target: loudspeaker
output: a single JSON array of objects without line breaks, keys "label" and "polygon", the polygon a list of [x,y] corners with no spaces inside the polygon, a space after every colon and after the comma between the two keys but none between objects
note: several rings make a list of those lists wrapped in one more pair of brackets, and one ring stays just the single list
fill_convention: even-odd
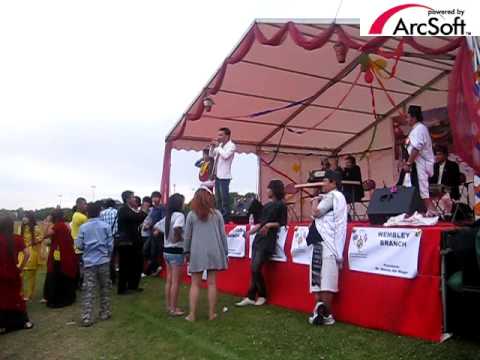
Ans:
[{"label": "loudspeaker", "polygon": [[442,288],[444,292],[444,311],[446,315],[446,322],[444,332],[457,334],[466,337],[478,338],[480,335],[480,330],[478,326],[480,322],[480,313],[478,310],[478,305],[480,301],[480,242],[479,227],[466,227],[447,231],[443,231],[441,235],[442,273]]},{"label": "loudspeaker", "polygon": [[367,214],[371,224],[384,224],[389,218],[403,213],[412,214],[416,211],[424,211],[423,203],[419,196],[418,191],[415,187],[409,187],[397,186],[395,192],[390,188],[383,188],[375,190],[367,208]]}]

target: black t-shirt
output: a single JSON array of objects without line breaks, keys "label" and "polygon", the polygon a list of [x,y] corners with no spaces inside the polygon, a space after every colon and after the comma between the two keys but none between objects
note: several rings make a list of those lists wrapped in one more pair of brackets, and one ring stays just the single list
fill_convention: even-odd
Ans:
[{"label": "black t-shirt", "polygon": [[[272,201],[264,205],[262,210],[261,221],[262,226],[268,223],[275,222],[280,224],[281,227],[287,225],[287,207],[283,201]],[[266,249],[267,251],[272,252],[274,251],[277,235],[279,228],[275,228],[273,229],[269,229],[266,236],[257,233],[255,240],[255,247],[261,247]]]},{"label": "black t-shirt", "polygon": [[[358,202],[363,199],[364,195],[363,185],[342,185],[342,191],[345,197],[348,204],[354,202]],[[358,181],[362,184],[362,178],[360,166],[356,165],[351,168],[345,168],[343,171],[343,176],[342,180],[351,181]]]}]

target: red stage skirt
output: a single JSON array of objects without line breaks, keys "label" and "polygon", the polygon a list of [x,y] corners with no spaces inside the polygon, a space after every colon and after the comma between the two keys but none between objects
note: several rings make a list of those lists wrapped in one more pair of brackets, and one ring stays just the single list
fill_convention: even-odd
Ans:
[{"label": "red stage skirt", "polygon": [[[351,229],[355,226],[370,226],[364,223],[349,223],[345,248],[344,265],[340,277],[340,291],[335,300],[333,312],[337,320],[369,328],[382,330],[398,334],[417,337],[432,341],[440,341],[442,333],[442,313],[440,265],[441,260],[440,251],[441,232],[453,228],[452,224],[440,224],[436,226],[423,228],[419,254],[418,276],[413,279],[404,279],[349,270],[347,255]],[[314,298],[309,292],[309,279],[308,266],[292,263],[290,251],[295,225],[290,223],[285,248],[287,262],[271,262],[266,266],[265,277],[267,285],[269,303],[290,309],[310,313],[314,305]],[[218,273],[217,282],[220,291],[239,296],[245,296],[250,282],[250,260],[247,255],[245,258],[230,258],[228,271]],[[227,233],[236,226],[229,224],[226,228]]]}]

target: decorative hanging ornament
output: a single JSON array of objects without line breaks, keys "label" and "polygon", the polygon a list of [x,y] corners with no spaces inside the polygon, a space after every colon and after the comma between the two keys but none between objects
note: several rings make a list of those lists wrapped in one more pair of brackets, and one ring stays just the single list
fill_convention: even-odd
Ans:
[{"label": "decorative hanging ornament", "polygon": [[363,53],[359,58],[359,60],[358,61],[361,67],[361,71],[364,72],[365,72],[368,70],[370,61],[369,55],[365,53]]},{"label": "decorative hanging ornament", "polygon": [[203,104],[206,112],[210,112],[212,107],[215,103],[211,98],[207,96],[203,100]]},{"label": "decorative hanging ornament", "polygon": [[341,41],[337,41],[334,45],[333,47],[335,51],[336,56],[338,63],[345,63],[346,59],[347,51],[348,53],[348,48],[345,43],[344,43]]},{"label": "decorative hanging ornament", "polygon": [[298,173],[300,172],[301,167],[299,163],[294,163],[292,166],[292,168],[293,172]]},{"label": "decorative hanging ornament", "polygon": [[370,68],[379,76],[384,79],[389,79],[390,77],[386,70],[387,66],[387,62],[384,58],[379,58],[374,60],[370,59]]},{"label": "decorative hanging ornament", "polygon": [[369,68],[368,68],[365,73],[364,78],[366,83],[370,84],[372,83],[374,78],[372,70]]}]

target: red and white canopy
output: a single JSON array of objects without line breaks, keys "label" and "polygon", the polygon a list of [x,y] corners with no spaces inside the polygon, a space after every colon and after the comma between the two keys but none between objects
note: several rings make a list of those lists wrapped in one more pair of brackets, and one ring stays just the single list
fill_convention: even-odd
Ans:
[{"label": "red and white canopy", "polygon": [[[392,183],[396,171],[392,155],[393,138],[391,119],[412,103],[420,105],[425,109],[447,106],[448,76],[454,65],[456,54],[464,38],[423,37],[419,38],[360,37],[358,21],[312,21],[290,22],[274,20],[258,20],[253,23],[239,43],[168,135],[162,183],[163,194],[168,193],[170,149],[201,150],[213,138],[220,127],[229,127],[240,152],[255,153],[267,162],[276,156],[270,166],[262,166],[260,170],[260,183],[274,175],[288,182],[304,182],[308,171],[319,166],[318,156],[329,154],[363,154],[361,165],[365,178],[370,177],[380,183]],[[348,50],[343,64],[336,59],[338,48]],[[214,101],[211,111],[206,111],[204,104],[206,97]]]}]

